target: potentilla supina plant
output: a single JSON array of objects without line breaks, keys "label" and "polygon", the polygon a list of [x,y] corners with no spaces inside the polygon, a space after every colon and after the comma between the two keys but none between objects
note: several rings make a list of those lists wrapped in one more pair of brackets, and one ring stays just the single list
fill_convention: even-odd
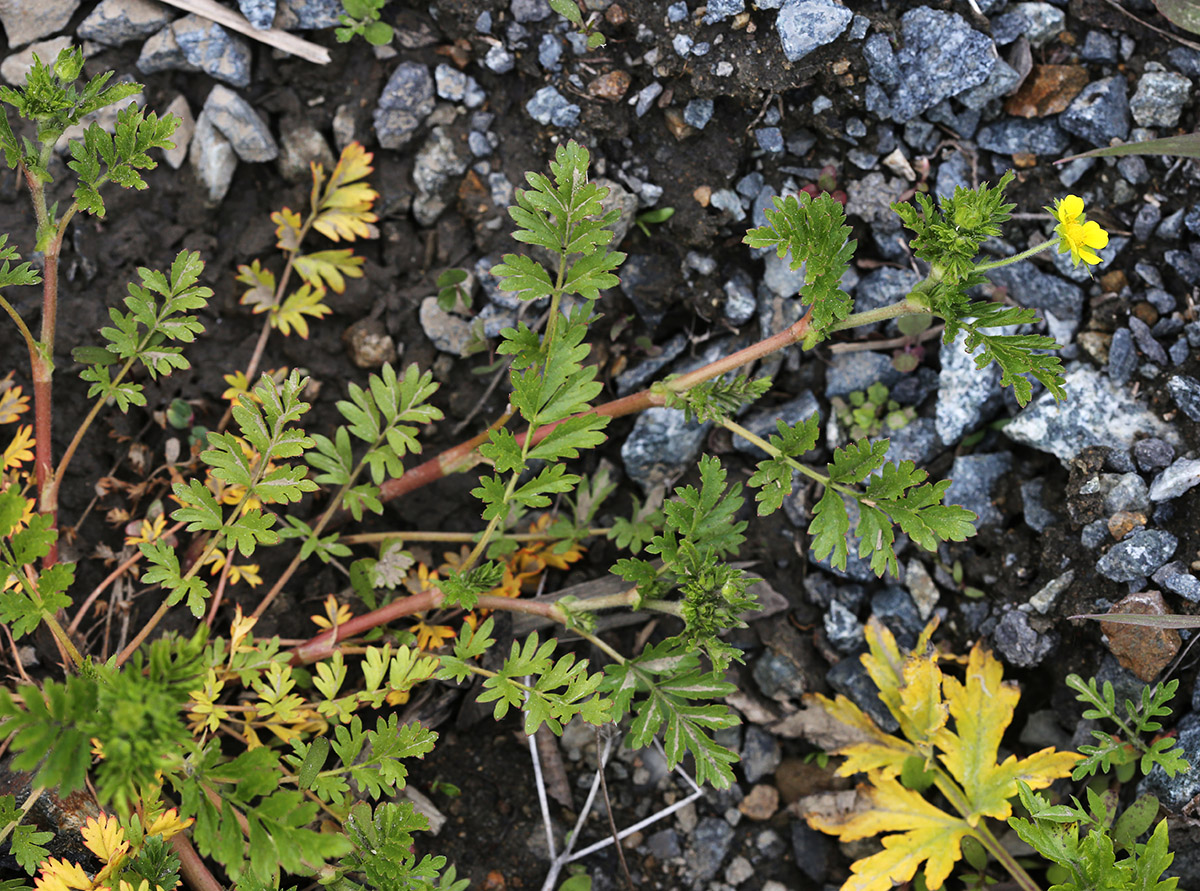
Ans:
[{"label": "potentilla supina plant", "polygon": [[1083,198],[1073,194],[1056,200],[1053,205],[1044,208],[1057,222],[1054,232],[1056,236],[1025,251],[1003,260],[984,264],[977,267],[981,272],[1017,262],[1054,247],[1062,254],[1069,253],[1073,265],[1077,267],[1082,263],[1092,266],[1100,264],[1102,258],[1095,252],[1108,246],[1109,235],[1096,221],[1086,219]]}]

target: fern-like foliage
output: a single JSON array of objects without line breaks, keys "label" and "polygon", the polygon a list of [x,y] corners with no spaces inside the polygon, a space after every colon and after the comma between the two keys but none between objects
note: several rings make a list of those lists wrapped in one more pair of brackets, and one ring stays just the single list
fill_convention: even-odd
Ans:
[{"label": "fern-like foliage", "polygon": [[[258,458],[250,456],[233,434],[209,434],[209,448],[200,455],[218,480],[243,492],[238,503],[228,514],[201,480],[173,484],[173,491],[181,506],[171,514],[175,520],[187,523],[187,531],[212,533],[209,548],[238,549],[245,558],[251,556],[260,545],[275,545],[281,538],[273,528],[276,516],[253,504],[292,503],[318,486],[306,477],[305,468],[284,463],[282,459],[298,457],[315,443],[294,425],[310,407],[299,398],[307,382],[294,370],[280,386],[264,373],[255,393],[259,400],[244,399],[232,410],[245,440]],[[141,543],[139,547],[151,566],[143,576],[143,582],[160,584],[168,590],[168,606],[185,600],[194,616],[201,617],[210,588],[199,572],[202,560],[183,573],[174,549],[163,540]]]},{"label": "fern-like foliage", "polygon": [[851,229],[846,223],[843,205],[824,192],[815,198],[803,193],[773,198],[774,208],[765,210],[767,225],[750,230],[744,238],[745,244],[757,248],[774,248],[780,258],[791,255],[791,269],[805,268],[805,283],[799,292],[802,300],[811,306],[810,338],[804,344],[811,347],[823,338],[829,326],[849,316],[852,310],[852,298],[839,286],[856,249],[856,242],[848,239]]},{"label": "fern-like foliage", "polygon": [[689,752],[694,758],[696,779],[718,788],[728,788],[734,780],[731,765],[737,761],[737,754],[714,742],[711,733],[738,724],[738,718],[719,700],[733,692],[735,687],[724,680],[722,672],[703,670],[698,655],[676,639],[648,647],[635,659],[606,666],[604,690],[612,695],[614,720],[633,713],[634,718],[627,744],[633,748],[646,747],[662,730],[669,767],[675,767]]},{"label": "fern-like foliage", "polygon": [[[66,593],[74,579],[74,563],[59,563],[37,573],[34,565],[49,553],[57,537],[52,514],[35,514],[24,527],[15,532],[26,510],[26,502],[15,485],[0,492],[0,620],[6,623],[15,640],[34,631],[43,620],[70,606],[72,601]],[[34,577],[30,578],[27,567]]]},{"label": "fern-like foliage", "polygon": [[1188,770],[1189,766],[1173,737],[1165,736],[1147,744],[1142,737],[1162,730],[1162,723],[1156,719],[1171,716],[1170,702],[1179,687],[1178,679],[1142,688],[1140,703],[1125,699],[1123,712],[1117,701],[1112,682],[1105,681],[1102,689],[1093,677],[1085,681],[1079,675],[1071,674],[1066,679],[1067,686],[1076,692],[1076,699],[1090,707],[1082,715],[1089,720],[1109,720],[1118,726],[1120,737],[1095,730],[1091,732],[1100,745],[1081,745],[1080,750],[1086,757],[1075,768],[1073,778],[1077,780],[1093,775],[1098,769],[1106,773],[1115,766],[1138,761],[1143,774],[1148,774],[1156,763],[1171,777]]},{"label": "fern-like foliage", "polygon": [[1001,385],[1012,386],[1019,403],[1025,405],[1033,395],[1029,376],[1048,388],[1057,399],[1065,398],[1063,369],[1057,356],[1046,354],[1060,347],[1052,338],[1038,335],[994,333],[987,330],[1037,322],[1033,310],[982,301],[973,301],[966,295],[969,289],[988,281],[975,262],[984,240],[1001,234],[1001,225],[1008,220],[1014,205],[1004,201],[1004,191],[1014,176],[1010,170],[993,187],[985,183],[975,190],[956,187],[953,197],[944,199],[939,207],[925,195],[917,194],[917,206],[897,203],[891,206],[914,235],[912,246],[917,256],[931,264],[932,274],[908,296],[945,321],[943,342],[950,345],[961,330],[967,331],[964,347],[969,353],[984,345],[975,362],[981,369],[994,362],[1002,371]]},{"label": "fern-like foliage", "polygon": [[[14,795],[2,795],[0,799],[0,829],[16,823],[9,835],[9,853],[30,876],[36,871],[39,864],[48,856],[49,852],[44,845],[54,838],[54,832],[40,832],[31,826],[20,822],[25,815],[23,810],[16,805]],[[25,887],[23,883],[16,887]]]},{"label": "fern-like foliage", "polygon": [[[197,284],[205,266],[198,253],[183,251],[177,255],[168,275],[158,270],[138,268],[141,285],[130,283],[125,301],[127,313],[110,307],[112,326],[102,328],[100,334],[109,342],[103,347],[80,347],[73,351],[74,358],[88,366],[79,375],[90,384],[88,398],[112,399],[124,414],[131,405],[144,406],[146,402],[143,385],[125,380],[134,363],[140,363],[153,378],[191,367],[178,343],[190,343],[205,329],[192,312],[206,307],[213,290]],[[112,370],[118,364],[117,373],[113,377]]]}]

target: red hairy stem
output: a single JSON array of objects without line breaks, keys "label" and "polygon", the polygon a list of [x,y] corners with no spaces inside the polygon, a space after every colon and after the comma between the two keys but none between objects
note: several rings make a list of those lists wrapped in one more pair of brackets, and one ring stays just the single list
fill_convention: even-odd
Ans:
[{"label": "red hairy stem", "polygon": [[[674,393],[681,393],[699,384],[717,377],[803,340],[809,331],[811,312],[783,331],[703,367],[667,382],[665,386]],[[482,460],[477,448],[487,439],[487,431],[405,472],[401,477],[386,481],[381,487],[381,500],[385,502],[401,497],[451,473],[467,469]],[[615,418],[638,413],[650,407],[664,405],[667,395],[653,389],[647,389],[597,406],[588,413]],[[538,428],[533,435],[535,444],[543,440],[561,421]],[[527,431],[516,436],[517,444],[523,446],[528,435]]]}]

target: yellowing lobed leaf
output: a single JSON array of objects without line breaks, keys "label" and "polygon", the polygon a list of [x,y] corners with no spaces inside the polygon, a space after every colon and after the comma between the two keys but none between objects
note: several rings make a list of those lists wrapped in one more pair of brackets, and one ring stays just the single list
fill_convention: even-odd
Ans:
[{"label": "yellowing lobed leaf", "polygon": [[851,865],[852,876],[842,887],[842,891],[890,891],[894,884],[911,880],[920,864],[926,861],[925,875],[927,887],[933,890],[940,887],[960,857],[960,842],[964,836],[972,834],[972,829],[963,819],[950,815],[925,801],[920,794],[901,785],[899,781],[878,770],[868,773],[871,785],[858,787],[859,799],[868,802],[868,808],[847,814],[841,819],[814,815],[807,818],[810,827],[836,836],[843,841],[851,841],[888,833],[898,833],[883,838],[884,850]]},{"label": "yellowing lobed leaf", "polygon": [[312,226],[332,241],[379,237],[374,224],[379,218],[370,210],[379,194],[368,184],[360,181],[374,170],[370,165],[373,155],[365,151],[359,143],[347,145],[332,173],[323,194],[319,192],[324,173],[319,165],[313,165],[314,184],[312,202],[318,212]]},{"label": "yellowing lobed leaf", "polygon": [[286,337],[293,327],[302,338],[307,339],[309,335],[309,328],[305,315],[319,319],[333,312],[324,302],[325,292],[324,288],[314,288],[306,282],[302,287],[287,297],[282,306],[273,311],[271,319],[272,326],[278,328]]},{"label": "yellowing lobed leaf", "polygon": [[344,277],[359,278],[363,275],[362,266],[365,258],[354,255],[350,249],[320,251],[295,257],[294,267],[303,280],[315,287],[321,287],[325,284],[336,293],[343,293],[345,289]]},{"label": "yellowing lobed leaf", "polygon": [[302,218],[300,214],[284,206],[280,211],[272,213],[270,218],[276,224],[277,247],[285,251],[293,251],[298,250],[302,240]]},{"label": "yellowing lobed leaf", "polygon": [[[19,415],[29,409],[30,397],[23,395],[21,386],[7,386],[0,390],[0,424],[8,424],[18,419]],[[11,373],[4,380],[11,380]],[[1,385],[6,381],[0,381]]]},{"label": "yellowing lobed leaf", "polygon": [[944,690],[955,725],[955,732],[943,728],[935,742],[942,751],[941,761],[967,794],[973,809],[966,819],[974,826],[982,815],[1006,820],[1011,814],[1009,799],[1017,794],[1017,779],[1023,780],[1033,789],[1044,788],[1060,777],[1068,775],[1081,756],[1072,752],[1059,752],[1049,747],[1023,760],[1011,755],[1001,766],[996,763],[1001,738],[1009,725],[1020,694],[1014,685],[1002,683],[1002,665],[977,643],[970,655],[964,684],[951,677],[944,679]]},{"label": "yellowing lobed leaf", "polygon": [[18,467],[25,461],[32,460],[34,456],[32,449],[36,444],[36,440],[32,436],[32,425],[25,425],[18,428],[13,438],[0,456],[0,471]]},{"label": "yellowing lobed leaf", "polygon": [[[836,772],[843,777],[866,771],[871,785],[859,787],[859,808],[850,814],[807,813],[809,825],[848,841],[885,833],[883,851],[852,864],[853,875],[842,891],[888,891],[893,884],[910,881],[919,865],[928,860],[925,873],[927,888],[939,888],[960,856],[960,841],[965,835],[980,839],[980,818],[1006,819],[1011,813],[1010,799],[1018,795],[1018,779],[1040,789],[1069,774],[1081,755],[1047,748],[1021,760],[1014,755],[997,765],[998,749],[1020,696],[1016,686],[1004,683],[1002,665],[977,643],[966,662],[965,682],[943,674],[929,641],[937,622],[928,624],[913,652],[903,657],[892,633],[873,619],[866,633],[869,651],[861,660],[880,691],[880,698],[899,722],[903,739],[881,731],[859,707],[841,695],[834,701],[818,696],[812,698],[832,717],[851,727],[862,739],[833,752],[847,759]],[[907,760],[915,756],[922,759],[936,786],[959,813],[942,811],[899,782]]]},{"label": "yellowing lobed leaf", "polygon": [[114,860],[119,862],[129,850],[129,843],[125,840],[124,831],[116,817],[102,814],[98,819],[89,817],[80,831],[85,845],[102,863],[111,864]]}]

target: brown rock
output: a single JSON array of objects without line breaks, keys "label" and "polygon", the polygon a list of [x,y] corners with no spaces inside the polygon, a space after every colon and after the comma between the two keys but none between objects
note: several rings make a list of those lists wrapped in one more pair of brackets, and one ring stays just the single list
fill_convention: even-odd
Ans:
[{"label": "brown rock", "polygon": [[1145,526],[1147,519],[1144,513],[1126,511],[1122,510],[1115,513],[1108,519],[1107,526],[1110,533],[1114,540],[1120,541],[1129,532],[1136,527]]},{"label": "brown rock", "polygon": [[803,758],[789,757],[783,759],[775,771],[774,776],[775,785],[782,801],[789,805],[805,797],[830,790],[851,788],[852,784],[849,779],[835,777],[831,767],[823,768],[814,762],[806,762]]},{"label": "brown rock", "polygon": [[1100,285],[1105,292],[1119,292],[1126,286],[1127,282],[1125,274],[1122,270],[1111,270],[1103,274],[1099,279]]},{"label": "brown rock", "polygon": [[664,110],[664,117],[667,127],[675,138],[679,141],[682,141],[696,132],[695,128],[689,125],[684,121],[682,111],[676,108],[668,108]]},{"label": "brown rock", "polygon": [[1087,70],[1081,66],[1055,65],[1042,65],[1034,67],[1020,88],[1005,103],[1005,111],[1016,116],[1029,118],[1046,116],[1063,112],[1089,81]]},{"label": "brown rock", "polygon": [[1159,320],[1159,314],[1157,310],[1153,305],[1146,301],[1141,301],[1134,305],[1132,312],[1134,316],[1140,319],[1148,326],[1152,327]]},{"label": "brown rock", "polygon": [[759,784],[754,786],[738,806],[738,810],[749,819],[757,821],[767,821],[775,814],[779,806],[779,792],[775,787],[767,784]]},{"label": "brown rock", "polygon": [[1080,346],[1100,365],[1108,364],[1109,349],[1113,335],[1102,332],[1086,331],[1078,334],[1076,339]]},{"label": "brown rock", "polygon": [[708,207],[712,194],[712,188],[706,185],[702,185],[693,190],[693,198],[703,207]]},{"label": "brown rock", "polygon": [[[1181,639],[1177,630],[1101,621],[1101,628],[1107,639],[1107,645],[1122,666],[1130,670],[1142,681],[1149,683],[1170,663],[1180,649]],[[1115,614],[1133,614],[1151,616],[1171,615],[1159,591],[1146,591],[1131,594],[1113,606],[1109,612]]]},{"label": "brown rock", "polygon": [[627,72],[618,69],[599,76],[593,79],[588,86],[588,94],[593,97],[613,102],[621,101],[631,84],[631,77]]},{"label": "brown rock", "polygon": [[394,362],[397,357],[397,351],[392,337],[388,335],[382,321],[376,319],[366,318],[350,326],[342,335],[342,339],[355,365],[360,368],[377,368],[388,362]]},{"label": "brown rock", "polygon": [[605,13],[605,18],[608,23],[615,26],[620,26],[628,23],[628,13],[621,5],[614,3]]}]

